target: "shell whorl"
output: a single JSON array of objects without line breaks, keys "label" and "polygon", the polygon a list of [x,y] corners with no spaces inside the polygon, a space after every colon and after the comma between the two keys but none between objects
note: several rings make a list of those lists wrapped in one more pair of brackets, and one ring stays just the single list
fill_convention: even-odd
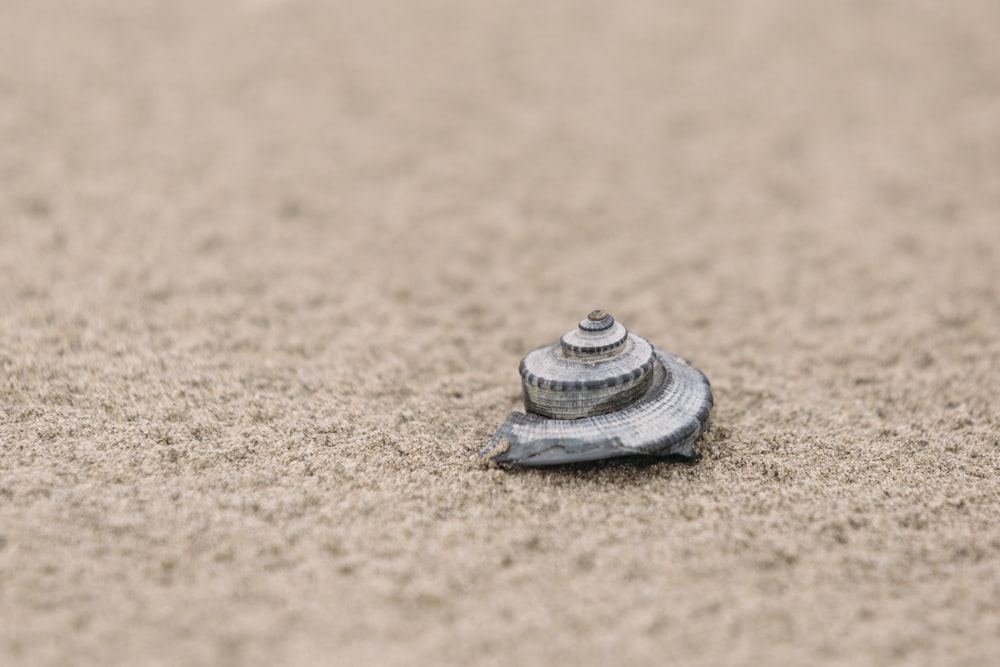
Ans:
[{"label": "shell whorl", "polygon": [[654,376],[649,388],[636,402],[617,412],[574,420],[551,419],[533,414],[511,413],[481,452],[481,456],[491,456],[495,462],[525,466],[542,466],[591,461],[629,455],[674,456],[689,459],[698,457],[692,446],[708,427],[713,400],[709,383],[706,377],[684,359],[655,349]]},{"label": "shell whorl", "polygon": [[615,412],[633,403],[650,386],[654,361],[653,347],[644,339],[628,332],[626,328],[604,311],[594,311],[579,323],[578,328],[566,333],[559,342],[538,348],[524,357],[520,365],[525,407],[528,412],[556,419],[577,419]]}]

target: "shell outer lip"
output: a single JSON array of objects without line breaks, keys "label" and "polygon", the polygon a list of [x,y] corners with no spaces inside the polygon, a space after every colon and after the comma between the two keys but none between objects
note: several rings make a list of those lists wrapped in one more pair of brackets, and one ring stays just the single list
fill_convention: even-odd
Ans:
[{"label": "shell outer lip", "polygon": [[697,459],[693,445],[708,428],[713,399],[709,382],[703,373],[679,357],[654,348],[655,363],[654,380],[647,392],[636,402],[616,412],[578,419],[552,419],[530,413],[512,412],[479,454],[498,463],[525,466],[558,465],[634,455]]}]

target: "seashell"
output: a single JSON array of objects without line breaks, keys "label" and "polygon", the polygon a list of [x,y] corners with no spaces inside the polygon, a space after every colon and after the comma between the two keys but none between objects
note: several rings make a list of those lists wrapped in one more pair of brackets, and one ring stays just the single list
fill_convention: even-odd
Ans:
[{"label": "seashell", "polygon": [[696,457],[692,444],[707,430],[713,401],[709,382],[704,374],[682,358],[653,347],[648,341],[630,332],[604,310],[595,310],[580,322],[578,328],[566,333],[559,342],[543,346],[527,354],[519,364],[526,413],[512,412],[480,454],[497,462],[527,466],[557,465],[631,455]]}]

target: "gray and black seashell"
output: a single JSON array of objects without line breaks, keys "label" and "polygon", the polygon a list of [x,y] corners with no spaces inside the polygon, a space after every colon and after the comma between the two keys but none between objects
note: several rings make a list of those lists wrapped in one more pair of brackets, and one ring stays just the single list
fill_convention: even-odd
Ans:
[{"label": "gray and black seashell", "polygon": [[630,333],[608,313],[596,309],[556,343],[537,348],[522,359],[520,366],[526,413],[512,412],[481,453],[497,462],[527,466],[557,465],[631,455],[695,457],[693,443],[707,430],[713,399],[707,377],[683,359],[653,347],[647,340]]}]

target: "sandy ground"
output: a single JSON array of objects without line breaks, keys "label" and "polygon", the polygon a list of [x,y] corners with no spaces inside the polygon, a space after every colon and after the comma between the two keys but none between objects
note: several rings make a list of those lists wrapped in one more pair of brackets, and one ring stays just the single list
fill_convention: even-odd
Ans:
[{"label": "sandy ground", "polygon": [[[983,665],[1000,663],[1000,18],[997,2],[474,2],[13,2],[0,6],[0,659],[3,665],[824,664]],[[692,359],[713,381],[717,405],[700,463],[614,464],[559,471],[506,471],[476,463],[475,453],[521,398],[516,363],[527,350],[555,339],[597,305],[658,345]]]}]

